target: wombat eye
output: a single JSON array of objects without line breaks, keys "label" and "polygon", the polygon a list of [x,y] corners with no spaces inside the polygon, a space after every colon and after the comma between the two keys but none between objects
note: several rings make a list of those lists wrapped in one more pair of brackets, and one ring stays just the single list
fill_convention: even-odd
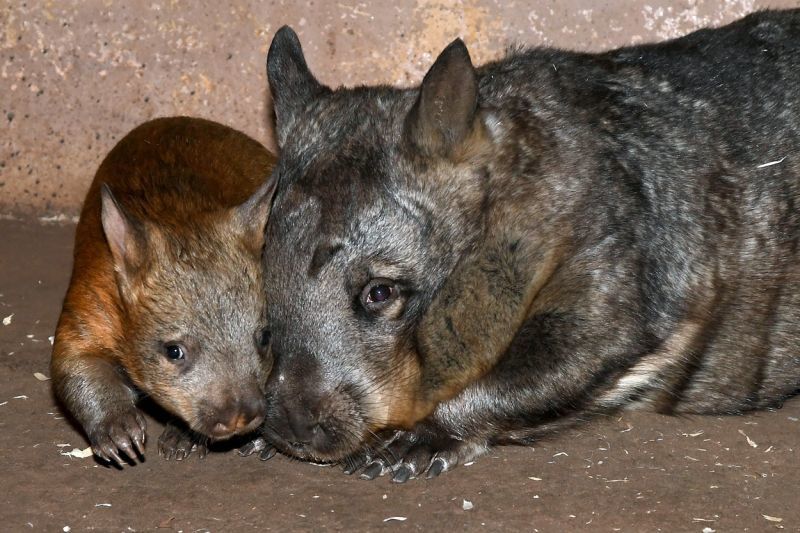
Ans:
[{"label": "wombat eye", "polygon": [[398,292],[394,283],[386,279],[374,279],[367,284],[362,291],[362,301],[364,306],[368,309],[377,309],[381,306],[395,299]]},{"label": "wombat eye", "polygon": [[383,302],[387,300],[392,296],[393,288],[387,285],[377,285],[372,287],[368,294],[367,301],[369,303],[378,303]]},{"label": "wombat eye", "polygon": [[185,352],[182,346],[177,344],[167,344],[164,349],[166,357],[171,360],[176,361],[185,360]]},{"label": "wombat eye", "polygon": [[255,338],[257,346],[260,352],[264,353],[268,349],[271,338],[271,333],[268,328],[264,328],[255,333]]}]

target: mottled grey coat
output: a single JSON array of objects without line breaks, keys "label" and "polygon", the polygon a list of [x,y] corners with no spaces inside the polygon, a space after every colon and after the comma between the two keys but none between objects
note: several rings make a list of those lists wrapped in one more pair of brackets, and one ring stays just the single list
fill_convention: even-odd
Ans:
[{"label": "mottled grey coat", "polygon": [[[670,413],[735,413],[778,405],[800,388],[800,263],[798,259],[800,180],[800,10],[761,12],[719,29],[699,31],[673,41],[589,55],[541,48],[512,51],[505,59],[475,69],[461,40],[444,49],[419,88],[363,87],[329,90],[310,74],[295,34],[285,27],[274,38],[268,63],[280,145],[279,184],[268,229],[266,283],[275,364],[270,385],[266,437],[284,451],[301,457],[344,462],[350,472],[369,458],[367,477],[392,469],[398,482],[427,471],[432,476],[497,444],[528,444],[558,428],[630,405]],[[374,439],[379,430],[397,430],[386,444]]]}]

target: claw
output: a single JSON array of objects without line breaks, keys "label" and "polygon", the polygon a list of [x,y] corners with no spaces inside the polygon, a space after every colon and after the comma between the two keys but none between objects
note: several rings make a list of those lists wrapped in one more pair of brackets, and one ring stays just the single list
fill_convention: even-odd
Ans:
[{"label": "claw", "polygon": [[144,455],[144,445],[145,435],[143,432],[142,434],[134,436],[132,440],[135,449],[140,458],[143,459]]},{"label": "claw", "polygon": [[114,460],[108,462],[112,463],[116,463],[118,467],[122,468],[127,462],[123,460],[116,449],[109,447],[106,451],[109,456]]},{"label": "claw", "polygon": [[361,453],[355,454],[349,457],[342,462],[342,466],[343,472],[347,475],[351,475],[364,466],[371,458],[369,454],[363,452]]},{"label": "claw", "polygon": [[446,470],[446,465],[445,461],[439,458],[435,458],[431,464],[426,475],[426,479],[431,479],[437,477]]},{"label": "claw", "polygon": [[360,475],[360,478],[366,480],[373,480],[380,475],[383,470],[383,466],[378,462],[373,462],[372,464],[368,465]]},{"label": "claw", "polygon": [[266,461],[270,459],[275,456],[277,451],[276,448],[272,447],[273,446],[268,446],[267,448],[261,451],[259,455],[259,459],[262,461]]},{"label": "claw", "polygon": [[92,449],[94,455],[102,461],[108,463],[112,462],[109,458],[102,450],[99,446],[93,446]]},{"label": "claw", "polygon": [[401,465],[396,471],[392,477],[391,481],[395,483],[404,483],[413,477],[413,470],[409,466],[405,465]]}]

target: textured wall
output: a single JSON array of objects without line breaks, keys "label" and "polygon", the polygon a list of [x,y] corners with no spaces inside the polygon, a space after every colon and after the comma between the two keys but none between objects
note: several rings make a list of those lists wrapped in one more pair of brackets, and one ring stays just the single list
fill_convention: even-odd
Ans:
[{"label": "textured wall", "polygon": [[589,50],[674,37],[706,25],[718,25],[764,7],[800,7],[799,0],[534,0],[523,2],[496,0],[398,0],[394,2],[288,1],[130,0],[0,0],[0,214],[75,215],[94,172],[104,154],[129,130],[142,121],[158,116],[181,114],[201,116],[232,125],[265,142],[271,143],[266,110],[268,103],[264,69],[265,54],[274,30],[290,23],[300,35],[311,68],[322,81],[332,85],[382,82],[416,84],[441,48],[458,35],[465,39],[476,63],[497,57],[508,44],[517,42]]}]

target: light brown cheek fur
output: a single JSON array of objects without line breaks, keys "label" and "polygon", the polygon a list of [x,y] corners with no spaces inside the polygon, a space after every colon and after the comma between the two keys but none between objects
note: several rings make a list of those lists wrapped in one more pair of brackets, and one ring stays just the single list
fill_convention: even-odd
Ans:
[{"label": "light brown cheek fur", "polygon": [[409,350],[400,350],[395,355],[398,362],[394,367],[392,378],[376,389],[365,399],[364,405],[367,409],[365,418],[370,421],[370,430],[375,431],[391,427],[408,428],[431,413],[435,405],[425,399],[422,393],[421,380],[422,370],[414,353]]},{"label": "light brown cheek fur", "polygon": [[160,406],[168,411],[172,414],[182,419],[191,427],[195,426],[195,421],[199,418],[196,408],[191,396],[178,388],[172,383],[167,383],[162,374],[158,380],[151,380],[147,383],[137,384],[142,390],[149,390],[149,394]]}]

